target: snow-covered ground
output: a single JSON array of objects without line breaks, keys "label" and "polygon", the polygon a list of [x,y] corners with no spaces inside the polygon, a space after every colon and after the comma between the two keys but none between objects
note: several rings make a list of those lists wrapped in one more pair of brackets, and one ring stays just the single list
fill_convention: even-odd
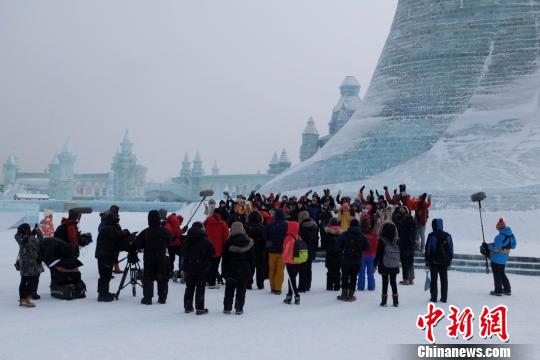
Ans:
[{"label": "snow-covered ground", "polygon": [[[167,305],[144,306],[139,303],[142,291],[138,288],[138,297],[132,298],[130,288],[123,291],[118,302],[97,304],[97,268],[94,256],[94,244],[82,250],[82,272],[89,291],[85,299],[68,302],[50,298],[48,272],[42,274],[39,291],[42,296],[35,309],[22,309],[17,306],[19,276],[13,266],[18,249],[13,237],[14,230],[0,231],[0,304],[2,324],[0,331],[0,359],[149,359],[153,358],[182,359],[349,359],[364,356],[374,359],[389,359],[393,350],[391,344],[424,343],[424,334],[415,327],[416,316],[425,313],[429,295],[423,291],[423,274],[418,274],[417,285],[400,288],[400,308],[382,308],[378,306],[380,299],[380,279],[377,275],[377,291],[357,293],[358,300],[353,303],[342,303],[335,299],[336,293],[324,291],[325,273],[324,264],[314,264],[313,290],[302,297],[302,304],[298,306],[282,304],[283,296],[272,295],[266,290],[248,291],[244,316],[222,315],[223,290],[207,290],[206,303],[211,313],[205,317],[183,314],[182,299],[185,285],[170,283]],[[461,307],[470,306],[478,316],[483,304],[493,306],[504,302],[509,308],[510,343],[538,343],[537,325],[540,320],[536,300],[540,294],[540,282],[534,277],[510,275],[513,293],[511,297],[494,298],[486,294],[492,289],[492,275],[450,272],[449,302]],[[476,214],[446,211],[433,216],[442,215],[447,221],[447,228],[454,236],[458,252],[476,251],[480,235]],[[518,233],[519,246],[515,254],[539,256],[533,230],[538,213],[503,214]],[[146,213],[121,213],[121,224],[129,229],[140,230],[146,222]],[[95,233],[98,221],[97,214],[82,216],[81,229]],[[446,319],[435,329],[438,342],[449,342],[445,335]],[[500,214],[486,214],[485,220],[489,225],[488,234],[494,234],[493,225]],[[484,340],[475,335],[473,343],[498,343],[498,339]],[[116,289],[120,280],[118,275],[112,282],[111,289]],[[182,215],[190,215],[191,209],[186,209]],[[475,320],[475,334],[479,330]]]}]

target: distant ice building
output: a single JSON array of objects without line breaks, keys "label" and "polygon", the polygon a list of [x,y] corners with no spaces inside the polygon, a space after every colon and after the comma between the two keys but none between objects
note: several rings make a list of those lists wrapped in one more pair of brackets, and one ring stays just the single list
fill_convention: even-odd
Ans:
[{"label": "distant ice building", "polygon": [[302,134],[302,144],[300,148],[300,161],[304,161],[310,158],[334,136],[349,120],[361,104],[361,100],[359,96],[360,86],[358,82],[354,76],[346,76],[340,86],[340,92],[341,96],[336,105],[334,106],[329,124],[329,132],[327,135],[320,137],[314,121],[312,117],[309,118],[305,129]]},{"label": "distant ice building", "polygon": [[223,199],[225,190],[233,197],[242,194],[246,196],[253,190],[257,190],[277,175],[290,167],[291,163],[288,158],[287,151],[283,149],[279,158],[276,151],[269,165],[267,174],[258,173],[254,174],[237,174],[225,175],[221,174],[217,162],[214,162],[210,175],[206,175],[203,165],[202,157],[198,151],[196,153],[192,163],[187,153],[184,156],[178,177],[172,178],[170,182],[164,183],[147,183],[145,192],[147,200],[172,201],[196,201],[200,199],[199,194],[200,191],[210,189],[214,191],[213,199]]},{"label": "distant ice building", "polygon": [[20,172],[18,160],[14,155],[10,155],[3,166],[4,174],[4,193],[22,193],[47,194],[51,199],[62,200],[106,199],[123,200],[144,200],[144,188],[146,172],[146,168],[137,164],[137,160],[132,151],[133,144],[129,141],[127,131],[120,145],[120,149],[114,157],[111,167],[112,172],[78,174],[74,172],[74,167],[76,156],[71,149],[69,137],[66,141],[60,153],[55,154],[46,171],[42,173]]}]

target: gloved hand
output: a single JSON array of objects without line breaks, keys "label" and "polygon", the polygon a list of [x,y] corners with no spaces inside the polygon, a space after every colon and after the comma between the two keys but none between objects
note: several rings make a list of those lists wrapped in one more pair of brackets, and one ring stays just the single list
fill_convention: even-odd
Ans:
[{"label": "gloved hand", "polygon": [[364,185],[360,188],[360,192],[363,192],[364,188],[365,190],[365,185]]},{"label": "gloved hand", "polygon": [[397,189],[394,189],[393,193],[395,194],[393,195],[397,195]]},{"label": "gloved hand", "polygon": [[378,192],[378,190],[375,191],[377,196],[378,198],[380,196]]}]

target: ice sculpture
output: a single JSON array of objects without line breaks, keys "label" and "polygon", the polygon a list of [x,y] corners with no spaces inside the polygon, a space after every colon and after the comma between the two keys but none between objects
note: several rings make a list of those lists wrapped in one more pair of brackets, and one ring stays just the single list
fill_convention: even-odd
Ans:
[{"label": "ice sculpture", "polygon": [[394,184],[407,181],[413,187],[444,190],[486,187],[501,188],[540,184],[540,0],[400,0],[388,37],[363,103],[350,120],[331,140],[310,159],[288,170],[263,187],[263,191],[291,190],[338,184],[354,189],[359,183]]}]

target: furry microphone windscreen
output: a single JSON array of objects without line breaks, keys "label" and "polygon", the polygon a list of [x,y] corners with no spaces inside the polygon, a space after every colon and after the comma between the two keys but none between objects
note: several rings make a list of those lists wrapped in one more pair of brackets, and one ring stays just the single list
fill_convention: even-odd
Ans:
[{"label": "furry microphone windscreen", "polygon": [[199,194],[202,197],[209,197],[214,195],[214,191],[210,189],[206,189],[208,190],[201,190]]},{"label": "furry microphone windscreen", "polygon": [[474,202],[480,202],[484,200],[487,196],[486,193],[482,192],[478,192],[471,195],[471,201]]}]

